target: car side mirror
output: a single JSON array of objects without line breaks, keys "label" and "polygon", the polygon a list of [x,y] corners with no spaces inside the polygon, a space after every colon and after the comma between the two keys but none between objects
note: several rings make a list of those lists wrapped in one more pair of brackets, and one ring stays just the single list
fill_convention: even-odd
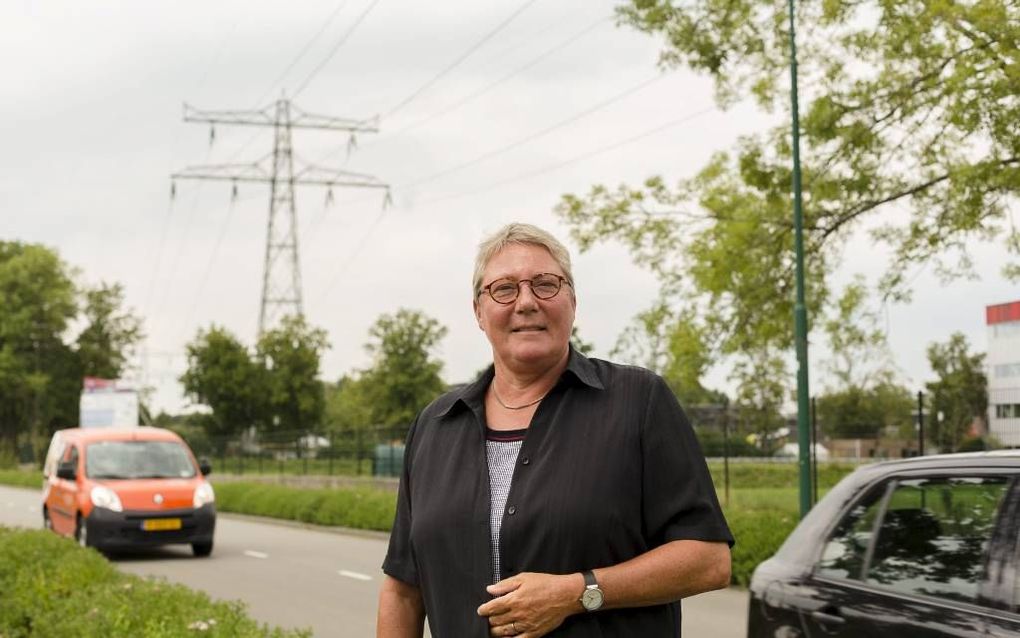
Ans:
[{"label": "car side mirror", "polygon": [[212,473],[212,468],[209,460],[205,458],[199,458],[199,469],[202,475],[206,476]]},{"label": "car side mirror", "polygon": [[61,479],[72,481],[76,480],[76,469],[74,464],[69,462],[62,462],[58,464],[56,473],[57,477]]}]

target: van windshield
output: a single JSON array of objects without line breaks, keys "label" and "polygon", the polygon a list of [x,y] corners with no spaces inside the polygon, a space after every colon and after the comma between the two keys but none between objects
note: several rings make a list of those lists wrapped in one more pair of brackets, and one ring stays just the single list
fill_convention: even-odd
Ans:
[{"label": "van windshield", "polygon": [[195,476],[196,470],[184,446],[177,442],[157,441],[108,441],[92,443],[87,447],[85,472],[87,476],[94,479],[182,478],[190,478]]}]

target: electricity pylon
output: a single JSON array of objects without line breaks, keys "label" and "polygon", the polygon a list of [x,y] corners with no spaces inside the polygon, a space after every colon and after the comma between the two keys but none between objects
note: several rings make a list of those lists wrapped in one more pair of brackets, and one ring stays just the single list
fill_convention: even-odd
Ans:
[{"label": "electricity pylon", "polygon": [[261,302],[258,325],[259,337],[287,314],[302,316],[303,310],[294,188],[298,185],[315,185],[328,187],[327,200],[332,200],[332,187],[359,187],[384,189],[389,201],[389,187],[373,176],[303,164],[295,173],[291,131],[296,128],[347,131],[353,144],[356,133],[378,133],[378,118],[359,120],[312,114],[303,111],[283,97],[262,110],[200,110],[184,104],[184,122],[252,126],[271,126],[275,129],[273,151],[255,162],[247,163],[191,166],[171,175],[172,180],[186,179],[232,181],[235,191],[237,182],[269,183],[270,195]]}]

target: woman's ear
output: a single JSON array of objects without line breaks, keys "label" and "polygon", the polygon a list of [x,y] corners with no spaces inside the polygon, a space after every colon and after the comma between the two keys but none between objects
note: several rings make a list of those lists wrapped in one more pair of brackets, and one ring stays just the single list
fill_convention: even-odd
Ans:
[{"label": "woman's ear", "polygon": [[473,303],[473,309],[479,329],[484,330],[482,320],[481,309],[477,297],[476,298]]}]

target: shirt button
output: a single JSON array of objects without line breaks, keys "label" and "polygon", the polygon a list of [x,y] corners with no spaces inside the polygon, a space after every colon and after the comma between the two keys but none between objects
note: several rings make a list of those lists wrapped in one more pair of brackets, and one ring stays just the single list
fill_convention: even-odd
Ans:
[{"label": "shirt button", "polygon": [[524,465],[528,465],[530,462],[530,458],[526,456],[521,459],[521,463]]},{"label": "shirt button", "polygon": [[517,511],[515,506],[512,505],[507,508],[507,514],[513,516]]}]

